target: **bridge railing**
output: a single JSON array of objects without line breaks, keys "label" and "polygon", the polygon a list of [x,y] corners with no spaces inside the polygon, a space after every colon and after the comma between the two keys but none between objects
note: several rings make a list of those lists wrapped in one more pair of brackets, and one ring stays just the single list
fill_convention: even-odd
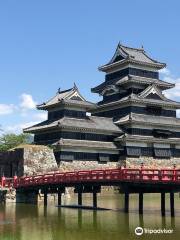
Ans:
[{"label": "bridge railing", "polygon": [[13,178],[7,178],[3,176],[0,180],[0,187],[3,188],[9,188],[13,187]]},{"label": "bridge railing", "polygon": [[15,188],[19,187],[23,187],[35,185],[42,185],[60,183],[75,183],[99,181],[99,182],[104,181],[125,181],[148,182],[180,182],[180,169],[158,169],[136,168],[133,169],[129,168],[119,168],[115,169],[95,170],[76,171],[70,172],[59,172],[33,176],[23,177],[6,178],[3,177],[1,180],[1,186],[14,186]]}]

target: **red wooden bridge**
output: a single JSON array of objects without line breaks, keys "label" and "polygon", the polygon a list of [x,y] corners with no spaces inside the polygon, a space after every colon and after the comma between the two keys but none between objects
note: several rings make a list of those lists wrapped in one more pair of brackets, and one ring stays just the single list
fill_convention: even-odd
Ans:
[{"label": "red wooden bridge", "polygon": [[137,168],[136,169],[126,168],[119,168],[117,169],[93,170],[80,171],[66,172],[57,172],[41,175],[21,177],[14,176],[14,178],[8,178],[2,177],[1,179],[0,186],[5,187],[24,188],[41,185],[58,184],[62,184],[73,185],[76,183],[82,184],[83,183],[94,183],[92,182],[98,183],[109,182],[109,184],[116,182],[133,182],[140,183],[138,182],[145,183],[171,183],[180,184],[180,169],[151,169],[145,168],[141,169]]},{"label": "red wooden bridge", "polygon": [[44,204],[47,205],[47,193],[58,193],[58,199],[59,206],[61,203],[61,194],[65,192],[65,187],[74,187],[76,193],[78,193],[78,204],[82,206],[82,193],[89,192],[93,193],[93,206],[96,207],[97,205],[97,193],[100,192],[101,186],[118,186],[121,192],[125,194],[125,211],[128,211],[129,205],[129,193],[139,193],[139,210],[141,214],[143,210],[143,193],[151,193],[157,192],[161,193],[161,208],[162,214],[165,214],[165,193],[170,193],[171,214],[174,215],[174,192],[180,192],[180,169],[172,168],[174,169],[150,169],[142,167],[140,168],[123,168],[99,170],[78,171],[70,172],[57,172],[41,175],[22,177],[6,178],[2,176],[0,186],[9,188],[12,187],[16,189],[17,195],[26,196],[26,200],[30,198],[35,195],[36,197],[40,190],[44,195]]}]

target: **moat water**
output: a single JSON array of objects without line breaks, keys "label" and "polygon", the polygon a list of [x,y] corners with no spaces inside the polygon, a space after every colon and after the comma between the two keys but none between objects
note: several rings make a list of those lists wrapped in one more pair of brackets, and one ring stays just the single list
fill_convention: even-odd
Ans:
[{"label": "moat water", "polygon": [[[56,208],[56,202],[50,201],[46,210],[41,202],[38,206],[32,205],[7,203],[6,206],[0,205],[0,240],[96,240],[143,239],[172,239],[180,240],[180,199],[179,194],[175,194],[175,218],[170,218],[169,200],[169,196],[166,197],[166,217],[161,218],[160,209],[160,196],[157,194],[147,194],[144,198],[144,212],[143,216],[139,216],[138,211],[138,196],[134,195],[130,196],[130,210],[129,214],[125,214],[123,211],[124,200],[123,195],[117,194],[98,195],[98,206],[113,209],[106,211],[100,211],[60,208]],[[168,233],[144,234],[140,236],[136,236],[134,229],[139,226],[148,229],[160,229],[173,230],[173,233]],[[64,198],[63,203],[66,204],[73,204],[77,202],[77,195],[70,198]],[[89,194],[83,197],[83,204],[90,205],[92,204],[92,198]]]}]

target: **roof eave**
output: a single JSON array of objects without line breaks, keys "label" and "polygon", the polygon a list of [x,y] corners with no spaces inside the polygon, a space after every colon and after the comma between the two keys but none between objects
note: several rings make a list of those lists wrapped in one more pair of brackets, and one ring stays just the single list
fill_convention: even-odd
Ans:
[{"label": "roof eave", "polygon": [[87,104],[82,105],[81,102],[74,103],[63,100],[58,101],[60,102],[50,105],[38,105],[36,106],[38,110],[46,110],[59,106],[59,105],[63,106],[67,105],[65,106],[75,106],[84,108],[88,110],[91,109],[96,108],[95,104],[90,102],[87,102]]},{"label": "roof eave", "polygon": [[[100,149],[107,149],[107,146],[104,146],[100,145],[98,141],[79,140],[69,139],[63,139],[62,143],[61,140],[54,143],[52,144],[55,146],[64,147],[68,147],[72,148],[72,145],[68,142],[66,141],[72,140],[72,144],[74,144],[73,147],[78,148],[80,147],[79,145],[81,142],[85,142],[86,143],[85,145],[81,145],[81,147],[81,148],[85,148],[89,147],[87,148]],[[109,146],[108,150],[116,150],[114,151],[121,149],[119,148],[114,144],[113,143],[112,141],[111,143],[113,145]],[[96,146],[91,146],[90,144],[92,143],[96,143]],[[102,143],[110,145],[110,143],[109,142],[104,142]],[[77,146],[74,145],[78,144],[77,145]]]},{"label": "roof eave", "polygon": [[36,127],[36,129],[33,128],[35,127],[31,127],[24,129],[23,130],[24,133],[31,133],[44,132],[44,130],[52,130],[56,129],[63,130],[61,129],[77,130],[88,131],[93,132],[95,133],[104,131],[102,132],[107,133],[116,134],[120,134],[123,132],[119,129],[102,129],[98,128],[100,129],[95,128],[97,129],[83,127],[79,126],[69,126],[61,124],[59,124],[57,123],[56,125],[48,127],[48,126],[44,128],[40,127]]},{"label": "roof eave", "polygon": [[103,89],[104,88],[96,89],[96,86],[95,88],[91,88],[91,92],[94,93],[100,93]]},{"label": "roof eave", "polygon": [[45,130],[54,129],[56,129],[58,125],[54,125],[56,126],[52,126],[44,128],[39,127],[38,129],[38,126],[35,130],[34,127],[31,127],[23,129],[23,132],[26,133],[34,133],[41,132]]},{"label": "roof eave", "polygon": [[163,81],[163,80],[151,78],[144,77],[131,75],[127,75],[129,76],[129,78],[125,80],[122,78],[119,79],[115,84],[119,86],[122,85],[135,82],[136,83],[147,85],[152,84],[154,84],[161,87],[161,88],[168,89],[175,87],[175,84]]},{"label": "roof eave", "polygon": [[166,67],[166,64],[164,63],[158,63],[160,62],[155,63],[151,63],[143,62],[131,59],[127,58],[129,59],[125,59],[114,63],[102,65],[103,66],[98,67],[98,70],[101,71],[105,72],[113,67],[115,67],[119,65],[121,65],[125,63],[133,63],[146,66],[153,67],[159,70]]},{"label": "roof eave", "polygon": [[36,109],[41,110],[46,110],[47,109],[46,104],[38,104],[40,105],[36,105]]},{"label": "roof eave", "polygon": [[[177,143],[177,140],[180,140],[177,138],[172,138],[164,139],[160,139],[152,137],[142,136],[138,135],[138,142],[149,142],[151,141],[155,142],[159,143],[157,142]],[[125,136],[122,138],[117,137],[115,140],[117,142],[126,142],[128,140],[137,142],[137,136],[131,136],[127,135],[129,136]]]},{"label": "roof eave", "polygon": [[[137,78],[138,79],[133,79],[132,74],[131,77],[129,79],[125,80],[124,79],[121,83],[122,78],[117,79],[115,83],[114,84],[118,86],[126,85],[132,83],[136,83],[144,85],[148,85],[153,83],[158,86],[163,90],[165,90],[170,89],[175,87],[175,84],[167,82],[161,81],[163,80],[155,79],[154,78],[154,82],[150,77],[148,80],[151,81],[149,84],[147,80],[137,80],[139,79]],[[99,85],[93,88],[91,88],[91,92],[94,93],[96,93],[101,94],[101,93],[103,90],[107,85],[101,86],[102,84]],[[156,80],[159,80],[159,82],[156,82]],[[137,77],[139,76],[135,76]]]},{"label": "roof eave", "polygon": [[[121,105],[124,104],[129,104],[133,103],[142,104],[149,104],[149,102],[148,102],[143,99],[124,99],[126,100],[113,102],[103,104],[101,105],[97,105],[95,110],[96,111],[92,111],[92,113],[94,113],[98,112],[98,109],[106,109],[106,108],[111,106],[115,104],[117,107],[120,103]],[[161,103],[151,102],[151,105],[160,106],[158,105],[162,106],[166,106],[170,107],[174,109],[180,109],[180,103],[168,102],[165,101],[163,104],[163,102]],[[145,101],[142,101],[143,100]]]}]

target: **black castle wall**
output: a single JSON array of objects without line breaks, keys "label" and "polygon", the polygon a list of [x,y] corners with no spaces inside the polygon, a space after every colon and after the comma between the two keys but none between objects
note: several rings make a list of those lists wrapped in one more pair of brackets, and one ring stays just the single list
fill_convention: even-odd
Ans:
[{"label": "black castle wall", "polygon": [[154,114],[152,110],[151,112],[147,107],[146,107],[128,106],[128,107],[113,109],[115,110],[110,110],[102,112],[94,113],[93,115],[97,116],[108,117],[112,117],[114,118],[126,116],[128,114],[132,112],[133,113],[149,115],[154,115],[168,117],[176,117],[176,111],[174,110],[170,110],[160,109],[162,110],[155,112],[156,108],[154,108]]}]

